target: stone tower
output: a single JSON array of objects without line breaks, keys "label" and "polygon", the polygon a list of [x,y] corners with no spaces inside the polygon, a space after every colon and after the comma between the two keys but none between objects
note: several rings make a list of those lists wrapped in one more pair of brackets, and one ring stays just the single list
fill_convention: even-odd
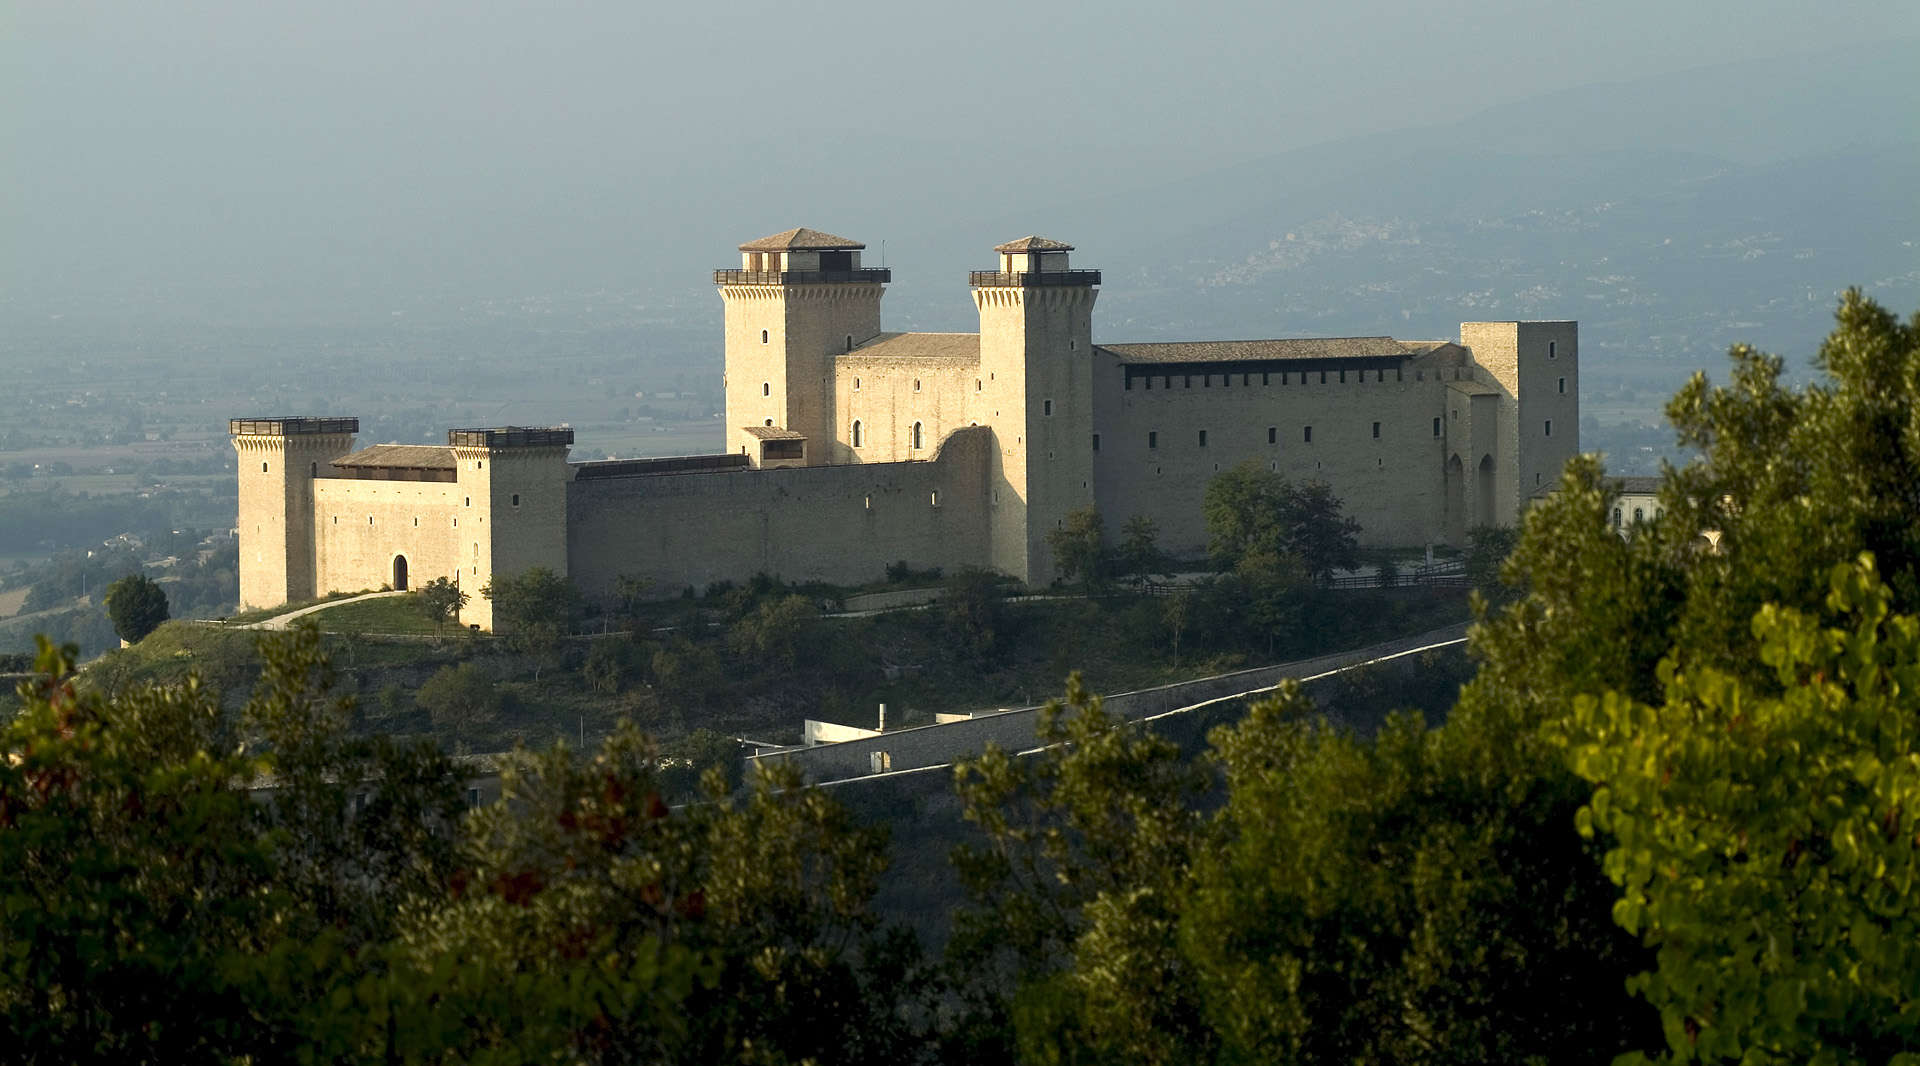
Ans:
[{"label": "stone tower", "polygon": [[1069,269],[1070,244],[1029,236],[997,247],[998,270],[971,272],[970,283],[980,318],[980,372],[983,379],[977,419],[994,430],[995,440],[989,472],[989,559],[991,566],[1037,587],[1054,579],[1052,556],[1045,538],[1073,510],[1093,506],[1092,467],[1093,404],[1091,318],[1100,272]]},{"label": "stone tower", "polygon": [[509,427],[449,430],[448,441],[454,455],[462,499],[476,520],[459,545],[460,585],[472,598],[461,614],[462,621],[494,629],[492,602],[479,592],[496,575],[515,575],[534,567],[544,567],[563,577],[568,575],[567,520],[568,452],[575,436],[571,427]]},{"label": "stone tower", "polygon": [[[826,463],[834,439],[833,358],[880,333],[880,303],[890,271],[860,266],[862,243],[801,227],[740,245],[742,268],[715,270],[714,278],[726,308],[726,424],[728,451],[747,454],[755,467],[770,459],[785,465]],[[782,440],[746,432],[769,427],[789,431]]]},{"label": "stone tower", "polygon": [[1517,522],[1525,500],[1537,490],[1554,485],[1566,461],[1578,452],[1578,327],[1574,321],[1509,321],[1501,322],[1463,322],[1460,328],[1461,342],[1498,392],[1493,470],[1477,475],[1491,478],[1489,513],[1480,516],[1491,524],[1511,525]]},{"label": "stone tower", "polygon": [[238,455],[238,546],[241,559],[239,605],[242,610],[315,598],[314,478],[332,474],[331,462],[351,452],[358,418],[288,417],[230,420],[230,434]]}]

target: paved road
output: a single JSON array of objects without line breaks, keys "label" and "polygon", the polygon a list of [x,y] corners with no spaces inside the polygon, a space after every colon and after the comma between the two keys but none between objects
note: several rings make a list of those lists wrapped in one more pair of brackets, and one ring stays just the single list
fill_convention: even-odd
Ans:
[{"label": "paved road", "polygon": [[405,595],[407,590],[395,590],[369,593],[356,596],[332,600],[309,606],[257,622],[232,626],[228,628],[267,630],[285,630],[292,621],[309,614],[344,604],[376,598]]}]

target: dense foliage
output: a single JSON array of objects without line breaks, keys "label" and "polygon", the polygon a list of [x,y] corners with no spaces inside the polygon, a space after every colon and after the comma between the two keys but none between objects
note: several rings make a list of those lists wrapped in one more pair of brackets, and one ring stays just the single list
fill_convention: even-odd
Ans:
[{"label": "dense foliage", "polygon": [[116,634],[124,641],[136,644],[169,618],[169,603],[165,590],[154,580],[140,574],[131,574],[114,581],[106,590],[105,601]]}]

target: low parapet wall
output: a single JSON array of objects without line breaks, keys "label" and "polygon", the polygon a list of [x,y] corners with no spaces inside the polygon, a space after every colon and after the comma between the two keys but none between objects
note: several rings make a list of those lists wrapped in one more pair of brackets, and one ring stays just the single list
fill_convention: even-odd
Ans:
[{"label": "low parapet wall", "polygon": [[[799,767],[809,780],[820,782],[943,765],[984,751],[989,743],[1017,753],[1037,746],[1038,707],[1030,707],[953,722],[904,729],[867,738],[807,748],[764,753],[750,759],[787,761]],[[1319,657],[1102,697],[1107,711],[1129,721],[1145,719],[1216,700],[1227,700],[1273,686],[1288,678],[1306,678],[1395,656],[1403,656],[1465,638],[1466,622],[1412,637]]]}]

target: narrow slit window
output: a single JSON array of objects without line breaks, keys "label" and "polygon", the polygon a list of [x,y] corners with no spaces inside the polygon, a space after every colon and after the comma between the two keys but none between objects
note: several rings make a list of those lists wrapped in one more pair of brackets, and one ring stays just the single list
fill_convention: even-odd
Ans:
[{"label": "narrow slit window", "polygon": [[912,424],[911,435],[911,447],[916,450],[923,448],[923,425],[920,421]]},{"label": "narrow slit window", "polygon": [[1547,437],[1551,437],[1552,431],[1552,420],[1545,420],[1543,429],[1544,429],[1543,435]]},{"label": "narrow slit window", "polygon": [[763,397],[770,396],[770,382],[763,382]]},{"label": "narrow slit window", "polygon": [[1432,419],[1432,435],[1437,438],[1441,436],[1442,428],[1442,419],[1437,416]]},{"label": "narrow slit window", "polygon": [[1381,437],[1381,423],[1375,420],[1372,424],[1372,439],[1378,439]]},{"label": "narrow slit window", "polygon": [[761,340],[763,344],[768,344],[770,339],[769,331],[764,329],[761,332]]},{"label": "narrow slit window", "polygon": [[1148,435],[1148,445],[1149,449],[1157,449],[1157,431],[1150,431]]},{"label": "narrow slit window", "polygon": [[851,440],[853,448],[859,448],[863,446],[863,425],[860,420],[856,420],[852,423]]},{"label": "narrow slit window", "polygon": [[1557,358],[1557,342],[1549,341],[1549,358],[1552,359]]},{"label": "narrow slit window", "polygon": [[1557,392],[1564,395],[1566,391],[1566,380],[1563,376],[1557,379]]},{"label": "narrow slit window", "polygon": [[1053,399],[1045,399],[1043,402],[1043,414],[1050,417],[1053,413]]},{"label": "narrow slit window", "polygon": [[1096,453],[1100,451],[1100,435],[1096,433],[1092,435],[1092,451],[1096,452]]},{"label": "narrow slit window", "polygon": [[1313,429],[1311,425],[1303,426],[1303,443],[1312,443],[1312,433]]},{"label": "narrow slit window", "polygon": [[1277,427],[1268,427],[1267,432],[1267,443],[1271,445],[1277,444]]},{"label": "narrow slit window", "polygon": [[1203,448],[1207,446],[1208,442],[1208,431],[1204,429],[1198,430],[1198,446]]}]

